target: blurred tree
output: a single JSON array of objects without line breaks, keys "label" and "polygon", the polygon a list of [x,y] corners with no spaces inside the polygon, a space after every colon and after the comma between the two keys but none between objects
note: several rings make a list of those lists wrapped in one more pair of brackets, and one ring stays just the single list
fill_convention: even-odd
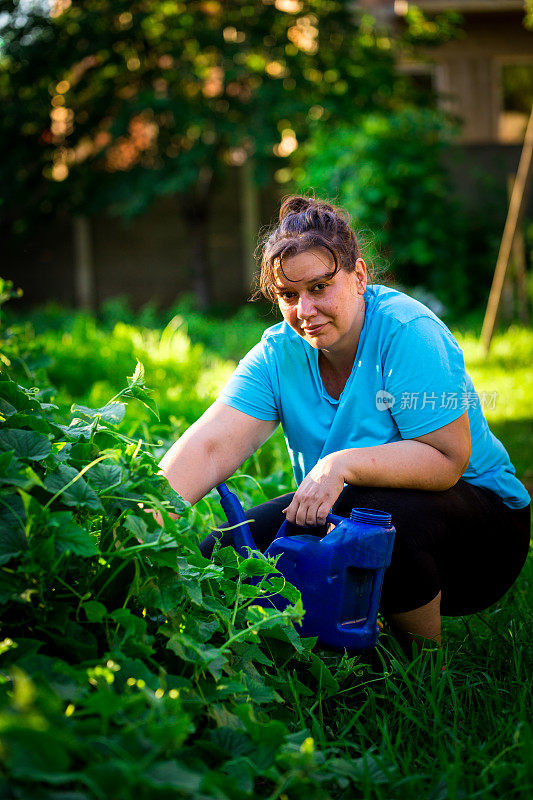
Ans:
[{"label": "blurred tree", "polygon": [[212,182],[230,165],[240,165],[253,156],[256,182],[271,174],[273,159],[285,160],[307,137],[310,125],[319,121],[332,131],[338,122],[352,123],[365,111],[391,108],[401,100],[403,78],[394,75],[392,41],[374,28],[371,17],[355,17],[351,0],[137,0],[54,0],[50,14],[37,5],[1,0],[0,99],[0,144],[3,156],[0,168],[0,212],[4,230],[23,235],[35,219],[62,208],[88,215],[102,210],[129,217],[144,211],[158,195],[178,194],[191,232],[197,291],[204,306],[208,299],[206,226]]}]

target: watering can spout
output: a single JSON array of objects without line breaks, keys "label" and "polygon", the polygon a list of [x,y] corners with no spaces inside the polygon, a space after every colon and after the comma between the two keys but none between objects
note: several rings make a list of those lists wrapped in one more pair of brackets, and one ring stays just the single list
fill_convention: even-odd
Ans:
[{"label": "watering can spout", "polygon": [[249,554],[246,548],[257,549],[242,507],[236,495],[230,491],[225,483],[221,483],[216,487],[220,495],[222,507],[231,526],[238,526],[233,529],[234,547],[242,557],[247,558]]}]

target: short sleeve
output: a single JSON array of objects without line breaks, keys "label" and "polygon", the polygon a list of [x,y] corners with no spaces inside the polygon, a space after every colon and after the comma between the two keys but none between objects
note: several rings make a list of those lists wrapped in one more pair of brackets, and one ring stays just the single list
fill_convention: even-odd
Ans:
[{"label": "short sleeve", "polygon": [[267,421],[276,421],[280,419],[270,373],[266,357],[264,341],[261,341],[241,360],[233,374],[219,396],[219,400],[226,404],[255,418]]},{"label": "short sleeve", "polygon": [[390,338],[382,365],[385,391],[389,393],[388,404],[391,413],[403,438],[413,438],[436,430],[460,417],[465,412],[466,378],[463,353],[449,330],[436,319],[421,316],[400,325]]}]

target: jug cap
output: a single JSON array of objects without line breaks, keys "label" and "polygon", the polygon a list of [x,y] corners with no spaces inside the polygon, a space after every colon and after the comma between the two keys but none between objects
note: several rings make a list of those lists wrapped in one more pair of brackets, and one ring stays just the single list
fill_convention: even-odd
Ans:
[{"label": "jug cap", "polygon": [[353,521],[362,522],[375,525],[390,525],[392,521],[391,514],[380,510],[365,508],[353,508],[350,514],[350,520]]}]

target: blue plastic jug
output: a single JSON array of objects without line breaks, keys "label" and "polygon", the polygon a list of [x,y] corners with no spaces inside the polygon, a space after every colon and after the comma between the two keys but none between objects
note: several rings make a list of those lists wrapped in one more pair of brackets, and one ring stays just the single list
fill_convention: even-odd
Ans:
[{"label": "blue plastic jug", "polygon": [[[390,564],[395,533],[390,514],[372,509],[354,508],[349,519],[331,513],[326,520],[336,527],[322,538],[307,534],[287,536],[288,521],[282,524],[276,537],[265,552],[266,556],[280,556],[276,566],[286,579],[300,590],[305,614],[302,627],[298,629],[301,636],[317,636],[321,645],[335,649],[358,652],[375,647],[379,633],[377,617],[385,569]],[[240,502],[224,483],[217,487],[229,524],[238,526],[233,531],[235,549],[244,557],[248,557],[247,547],[257,550]],[[281,595],[275,595],[266,600],[257,599],[257,603],[273,606],[281,610],[289,603]]]}]

